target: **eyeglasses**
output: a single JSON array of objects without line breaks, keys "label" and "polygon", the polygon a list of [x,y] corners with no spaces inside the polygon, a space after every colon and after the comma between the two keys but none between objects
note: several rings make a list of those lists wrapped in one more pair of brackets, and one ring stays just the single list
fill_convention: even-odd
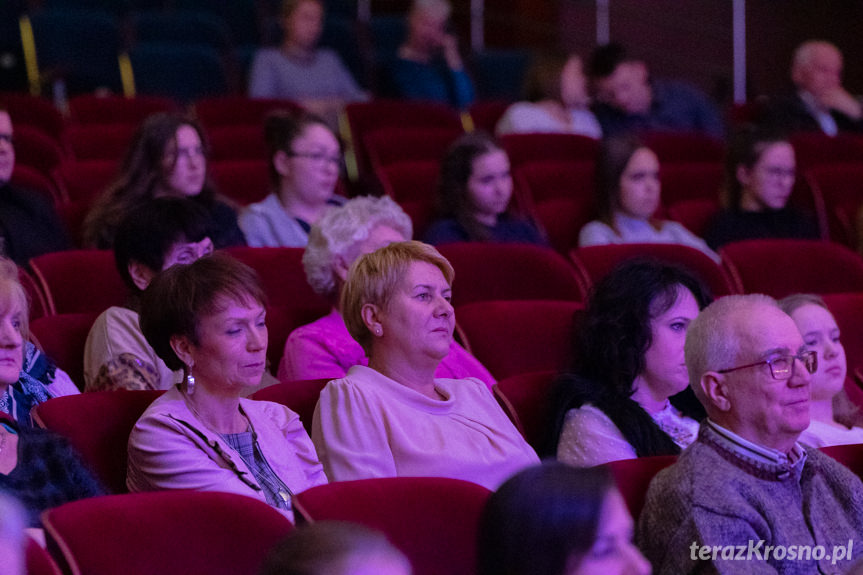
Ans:
[{"label": "eyeglasses", "polygon": [[788,169],[780,167],[769,166],[764,168],[764,173],[769,177],[775,179],[783,178],[787,178],[794,179],[796,176],[796,169]]},{"label": "eyeglasses", "polygon": [[815,373],[818,367],[817,352],[813,351],[804,351],[794,355],[784,355],[753,363],[728,369],[718,370],[718,372],[723,374],[747,368],[759,366],[765,364],[769,366],[772,378],[778,380],[787,380],[794,376],[795,362],[796,359],[802,362],[808,373]]},{"label": "eyeglasses", "polygon": [[290,151],[286,153],[290,157],[304,158],[318,164],[331,163],[340,169],[342,165],[343,160],[341,155],[332,155],[322,152],[296,152]]}]

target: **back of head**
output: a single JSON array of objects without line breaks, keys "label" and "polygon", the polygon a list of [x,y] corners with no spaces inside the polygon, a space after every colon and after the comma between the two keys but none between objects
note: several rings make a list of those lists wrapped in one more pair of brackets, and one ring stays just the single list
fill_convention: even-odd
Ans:
[{"label": "back of head", "polygon": [[140,291],[129,273],[129,264],[134,261],[145,266],[154,273],[162,270],[166,256],[175,244],[199,242],[212,234],[210,216],[202,206],[186,198],[160,197],[143,203],[127,214],[119,224],[114,242],[114,253],[116,266],[125,283],[134,292]]},{"label": "back of head", "polygon": [[525,77],[524,94],[526,99],[534,102],[548,99],[561,101],[561,76],[570,56],[563,51],[542,51],[535,55]]},{"label": "back of head", "polygon": [[452,8],[449,0],[413,0],[410,11],[411,16],[418,13],[428,14],[435,19],[446,19],[450,16]]},{"label": "back of head", "polygon": [[405,556],[389,542],[385,536],[381,533],[357,524],[335,521],[320,521],[311,524],[303,525],[285,538],[270,552],[259,575],[350,575],[357,566],[377,565],[373,561],[387,560],[402,567],[400,573],[411,574],[410,564]]},{"label": "back of head", "polygon": [[565,575],[568,564],[584,555],[593,545],[597,533],[603,501],[614,484],[606,468],[576,468],[560,463],[548,462],[522,471],[508,480],[489,498],[480,520],[478,553],[479,557],[479,575]]},{"label": "back of head", "polygon": [[173,350],[170,341],[173,336],[185,336],[194,344],[199,345],[198,329],[200,318],[216,314],[232,302],[266,306],[266,297],[255,271],[243,263],[224,253],[216,253],[211,256],[199,259],[192,263],[175,265],[156,276],[141,297],[140,325],[147,342],[171,370],[180,370],[184,365]]},{"label": "back of head", "polygon": [[726,208],[733,210],[739,210],[744,188],[738,178],[738,168],[742,167],[750,169],[757,163],[766,149],[775,143],[788,142],[788,136],[781,132],[754,126],[744,126],[733,133],[726,152],[724,193],[723,202]]},{"label": "back of head", "polygon": [[612,75],[620,64],[630,60],[625,48],[622,44],[612,42],[598,47],[592,53],[588,70],[589,76],[595,79],[607,78]]},{"label": "back of head", "polygon": [[370,196],[361,196],[350,200],[341,206],[332,207],[313,225],[309,235],[309,241],[303,255],[303,264],[308,282],[317,293],[331,297],[337,295],[337,280],[334,270],[337,258],[341,258],[348,266],[358,257],[357,246],[368,238],[372,231],[378,226],[385,225],[397,230],[406,241],[413,236],[412,221],[396,202],[387,196],[377,198]]}]

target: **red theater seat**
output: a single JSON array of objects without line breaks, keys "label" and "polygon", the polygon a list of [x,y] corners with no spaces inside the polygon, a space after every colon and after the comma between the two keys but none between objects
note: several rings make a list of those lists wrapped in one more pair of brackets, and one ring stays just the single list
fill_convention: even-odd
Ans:
[{"label": "red theater seat", "polygon": [[647,492],[650,483],[657,473],[676,462],[677,456],[667,455],[615,461],[603,465],[610,470],[634,520],[637,520],[644,506]]},{"label": "red theater seat", "polygon": [[101,312],[113,305],[122,306],[128,296],[128,289],[116,269],[112,250],[70,250],[66,251],[44,254],[31,259],[30,264],[32,270],[46,296],[49,310],[51,314],[68,313]]},{"label": "red theater seat", "polygon": [[314,412],[322,389],[331,380],[329,378],[283,382],[267,387],[252,394],[251,399],[275,402],[285,406],[298,414],[307,432],[311,435],[311,428]]},{"label": "red theater seat", "polygon": [[543,372],[525,373],[509,377],[498,381],[493,390],[495,396],[501,406],[531,446],[539,452],[544,451],[547,431],[552,413],[549,397],[557,371],[544,371]]}]

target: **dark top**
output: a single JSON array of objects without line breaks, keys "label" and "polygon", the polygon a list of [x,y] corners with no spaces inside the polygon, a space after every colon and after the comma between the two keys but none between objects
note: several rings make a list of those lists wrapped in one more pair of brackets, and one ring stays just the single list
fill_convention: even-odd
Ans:
[{"label": "dark top", "polygon": [[[797,92],[770,98],[763,111],[761,120],[764,126],[770,129],[787,133],[800,132],[823,132],[822,127]],[[830,114],[836,123],[837,128],[839,132],[863,132],[863,119],[855,120],[837,110],[831,110]]]},{"label": "dark top", "polygon": [[655,80],[651,82],[653,98],[649,112],[644,115],[629,114],[615,107],[601,103],[596,105],[594,111],[606,137],[626,132],[665,131],[698,132],[719,138],[724,138],[724,126],[720,115],[715,105],[701,92],[689,84],[673,81]]},{"label": "dark top", "polygon": [[[487,241],[499,243],[526,243],[542,245],[548,245],[546,240],[535,226],[527,220],[504,215],[500,217],[497,225],[488,229],[490,235]],[[453,217],[434,221],[428,228],[423,238],[424,242],[434,245],[449,243],[474,241],[463,227]]]},{"label": "dark top", "polygon": [[65,439],[48,431],[37,428],[23,428],[5,419],[0,424],[14,430],[18,435],[17,458],[17,466],[7,475],[0,474],[0,490],[11,494],[20,500],[28,513],[30,527],[40,527],[40,512],[72,501],[105,494],[104,490],[92,473],[83,463],[78,455]]},{"label": "dark top", "polygon": [[233,208],[222,202],[217,200],[210,202],[201,202],[211,215],[213,225],[210,238],[212,240],[215,249],[220,249],[233,246],[245,246],[246,242],[245,238],[238,224],[237,214]]},{"label": "dark top", "polygon": [[69,249],[71,244],[66,232],[65,227],[51,204],[38,192],[20,189],[7,183],[0,185],[0,235],[2,235],[2,251],[20,266],[26,266],[30,258],[46,253]]},{"label": "dark top", "polygon": [[470,78],[464,70],[455,71],[450,69],[443,57],[438,57],[427,64],[401,58],[393,58],[387,67],[388,75],[386,79],[388,84],[384,86],[385,95],[390,97],[439,102],[460,109],[468,107],[475,99],[474,88]]},{"label": "dark top", "polygon": [[725,244],[737,241],[755,239],[820,239],[820,232],[816,222],[812,217],[790,206],[786,207],[780,210],[768,210],[760,212],[749,212],[733,210],[724,210],[718,213],[710,223],[704,236],[705,240],[710,247],[715,250]]}]

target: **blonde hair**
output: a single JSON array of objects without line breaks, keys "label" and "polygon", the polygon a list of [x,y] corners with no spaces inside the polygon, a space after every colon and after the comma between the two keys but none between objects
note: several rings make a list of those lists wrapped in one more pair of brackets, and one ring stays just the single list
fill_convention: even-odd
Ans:
[{"label": "blonde hair", "polygon": [[403,280],[409,265],[415,262],[424,262],[435,266],[441,271],[448,284],[452,285],[454,277],[454,270],[448,261],[432,246],[417,241],[395,242],[368,254],[359,257],[351,266],[341,297],[341,310],[347,328],[350,334],[369,355],[372,341],[371,334],[362,317],[363,305],[371,304],[386,311],[392,296]]},{"label": "blonde hair", "polygon": [[29,299],[27,294],[19,279],[19,271],[17,265],[11,260],[0,255],[0,311],[8,311],[13,305],[18,305],[21,313],[20,322],[20,329],[23,339],[29,338]]}]

